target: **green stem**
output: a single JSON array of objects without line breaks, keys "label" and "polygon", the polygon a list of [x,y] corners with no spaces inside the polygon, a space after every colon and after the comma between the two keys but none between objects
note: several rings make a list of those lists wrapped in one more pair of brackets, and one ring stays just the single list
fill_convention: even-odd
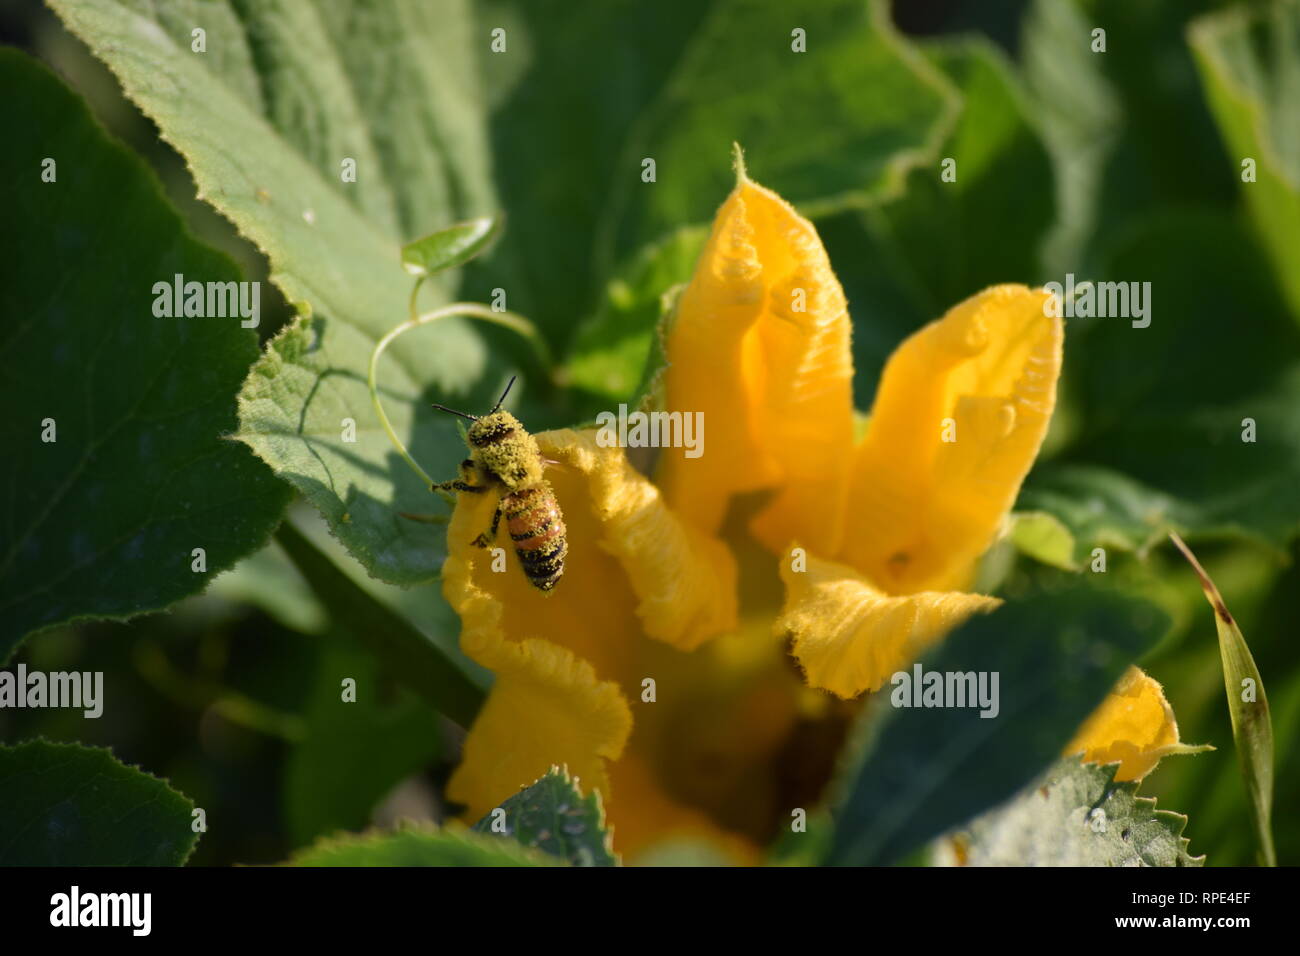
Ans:
[{"label": "green stem", "polygon": [[524,317],[505,311],[498,312],[478,303],[461,302],[448,305],[420,315],[416,315],[416,299],[423,277],[416,282],[411,296],[409,309],[410,318],[390,331],[376,345],[370,360],[368,374],[368,386],[371,400],[382,426],[390,441],[403,459],[428,487],[432,488],[436,482],[414,460],[396,434],[379,398],[376,381],[379,358],[390,343],[405,332],[447,317],[458,315],[496,324],[515,331],[532,344],[544,368],[550,374],[553,368],[552,359],[548,348],[533,324]]},{"label": "green stem", "polygon": [[161,647],[152,642],[142,642],[135,650],[135,663],[142,676],[158,691],[181,707],[202,711],[212,707],[228,721],[246,728],[293,743],[301,742],[307,735],[307,727],[300,716],[279,711],[222,685],[219,681],[193,678],[174,667]]}]

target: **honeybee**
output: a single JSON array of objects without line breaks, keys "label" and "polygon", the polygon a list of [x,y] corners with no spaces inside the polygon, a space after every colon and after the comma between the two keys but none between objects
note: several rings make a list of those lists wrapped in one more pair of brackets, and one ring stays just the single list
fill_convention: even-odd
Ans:
[{"label": "honeybee", "polygon": [[495,492],[500,496],[489,529],[471,542],[481,548],[488,548],[496,538],[503,514],[519,563],[532,586],[549,593],[561,579],[568,548],[563,514],[550,485],[542,475],[545,462],[536,440],[511,413],[499,410],[515,381],[513,376],[492,411],[480,418],[436,404],[432,407],[471,420],[466,436],[472,455],[460,463],[459,478],[434,485],[433,489],[477,494]]}]

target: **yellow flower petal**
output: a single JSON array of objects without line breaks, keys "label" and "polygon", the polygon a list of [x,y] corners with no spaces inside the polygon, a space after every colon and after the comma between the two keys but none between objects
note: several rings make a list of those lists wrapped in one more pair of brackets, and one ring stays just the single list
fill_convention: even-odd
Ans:
[{"label": "yellow flower petal", "polygon": [[552,764],[567,765],[568,771],[580,780],[583,791],[598,790],[608,800],[610,789],[604,761],[619,758],[631,731],[632,719],[628,705],[616,683],[598,680],[592,666],[564,649],[542,640],[527,640],[519,643],[504,641],[489,649],[480,647],[480,662],[494,670],[497,679],[483,708],[465,740],[462,758],[446,789],[450,800],[467,805],[466,818],[478,820],[526,785],[543,775]]},{"label": "yellow flower petal", "polygon": [[688,459],[682,449],[664,449],[658,480],[673,508],[710,535],[719,530],[732,495],[772,487],[777,495],[754,519],[754,535],[776,553],[796,537],[823,551],[833,548],[839,531],[852,439],[852,365],[849,347],[850,324],[844,295],[813,226],[775,193],[748,180],[742,172],[736,187],[717,214],[709,241],[681,298],[667,339],[666,410],[704,413],[704,454]]},{"label": "yellow flower petal", "polygon": [[1084,725],[1064,752],[1068,755],[1082,753],[1084,761],[1106,764],[1117,762],[1121,764],[1115,779],[1119,781],[1140,780],[1152,770],[1163,756],[1175,753],[1195,752],[1202,749],[1181,744],[1174,714],[1163,693],[1161,685],[1137,667],[1131,667]]},{"label": "yellow flower petal", "polygon": [[611,768],[617,798],[606,806],[607,821],[613,829],[613,840],[616,851],[623,855],[626,863],[636,865],[638,857],[647,851],[671,842],[704,843],[737,865],[756,865],[761,853],[755,844],[741,836],[722,830],[705,813],[682,804],[669,796],[645,762],[634,755],[630,754]]},{"label": "yellow flower petal", "polygon": [[1061,319],[1045,315],[1046,292],[1008,284],[984,290],[909,337],[890,358],[882,375],[866,436],[855,454],[844,543],[837,557],[864,573],[874,584],[890,594],[969,588],[975,560],[986,550],[1011,506],[1047,432],[1061,363],[1063,333]]},{"label": "yellow flower petal", "polygon": [[636,610],[646,634],[683,650],[691,650],[707,639],[735,627],[737,619],[737,571],[731,553],[722,542],[685,523],[668,510],[658,489],[630,465],[621,449],[599,449],[590,432],[550,432],[538,437],[544,452],[584,473],[588,478],[589,506],[601,526],[599,544],[619,561],[637,598]]},{"label": "yellow flower petal", "polygon": [[794,571],[793,549],[782,559],[781,574],[786,586],[786,603],[774,626],[777,632],[791,635],[792,652],[804,670],[809,685],[829,690],[845,699],[879,689],[892,675],[914,661],[925,649],[975,613],[990,611],[1002,603],[994,597],[958,592],[921,592],[904,596],[889,596],[878,590],[852,568],[808,554],[805,571]]}]

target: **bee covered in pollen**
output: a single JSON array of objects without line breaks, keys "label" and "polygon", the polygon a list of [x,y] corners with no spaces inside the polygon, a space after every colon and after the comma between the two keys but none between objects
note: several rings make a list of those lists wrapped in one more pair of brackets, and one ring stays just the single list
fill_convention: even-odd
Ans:
[{"label": "bee covered in pollen", "polygon": [[480,418],[436,404],[432,407],[472,421],[465,433],[472,455],[461,463],[459,478],[436,485],[432,489],[478,494],[494,492],[500,496],[489,530],[479,535],[472,544],[487,549],[496,538],[503,514],[518,560],[532,586],[549,593],[561,579],[568,548],[563,514],[550,485],[542,475],[545,462],[536,440],[512,414],[500,408],[515,380],[513,376],[492,411]]}]

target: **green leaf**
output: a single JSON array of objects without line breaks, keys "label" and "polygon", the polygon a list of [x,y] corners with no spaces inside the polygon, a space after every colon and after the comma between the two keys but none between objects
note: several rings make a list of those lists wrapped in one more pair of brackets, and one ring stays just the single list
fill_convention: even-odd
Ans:
[{"label": "green leaf", "polygon": [[[163,137],[185,156],[200,193],[266,253],[287,301],[309,301],[314,310],[375,334],[404,313],[404,283],[394,282],[402,241],[496,209],[481,115],[472,17],[466,4],[446,0],[435,5],[407,2],[383,4],[289,0],[251,6],[223,0],[195,5],[158,5],[142,0],[55,0],[55,13],[119,77],[126,95],[157,124]],[[345,159],[356,160],[356,182],[343,181]],[[205,30],[205,52],[193,50],[195,27]]]},{"label": "green leaf", "polygon": [[293,856],[286,865],[301,867],[414,867],[543,866],[560,864],[543,854],[528,850],[511,842],[484,837],[474,833],[451,829],[433,830],[408,828],[391,833],[376,833],[355,837],[345,837],[322,840],[312,847]]},{"label": "green leaf", "polygon": [[[384,581],[410,586],[435,580],[446,554],[443,536],[402,518],[401,512],[427,512],[441,501],[409,470],[383,432],[369,400],[365,367],[375,342],[350,327],[319,316],[296,320],[271,340],[249,374],[239,398],[241,426],[238,437],[315,505],[343,545],[369,572]],[[428,421],[415,428],[408,401],[394,400],[396,395],[412,396],[416,390],[381,360],[380,388],[396,432],[414,437],[406,442],[412,455],[437,473],[437,462],[459,462],[465,450],[452,426],[435,427],[430,408]],[[355,427],[355,442],[346,441]]]},{"label": "green leaf", "polygon": [[1078,570],[1078,565],[1075,556],[1076,540],[1070,529],[1048,511],[1025,511],[1012,514],[1011,539],[1017,549],[1041,562],[1066,570]]},{"label": "green leaf", "polygon": [[[496,5],[480,24],[485,48],[490,27],[507,31],[507,51],[482,57],[483,74],[494,103],[490,120],[494,168],[511,226],[491,261],[472,267],[474,298],[483,298],[496,286],[510,288],[511,307],[536,320],[561,346],[572,337],[574,316],[591,314],[605,282],[636,250],[682,226],[708,222],[735,182],[728,159],[734,142],[744,147],[751,177],[805,209],[834,209],[892,185],[906,166],[934,148],[937,131],[954,108],[950,92],[894,33],[885,3],[825,0],[792,11],[760,0],[724,0],[711,4],[676,0],[650,5],[625,0],[589,5],[578,16],[566,0],[531,0]],[[805,30],[808,53],[793,52],[793,29]],[[655,160],[655,181],[643,181],[646,159]]]},{"label": "green leaf", "polygon": [[422,238],[406,244],[402,248],[402,261],[404,269],[411,275],[425,277],[463,265],[483,252],[500,231],[501,218],[488,216],[474,219],[447,227]]},{"label": "green leaf", "polygon": [[[376,805],[396,784],[432,761],[442,748],[442,735],[437,713],[424,702],[392,686],[372,657],[358,647],[333,640],[325,642],[317,666],[317,675],[304,713],[305,739],[293,748],[285,767],[284,802],[290,840],[299,847],[319,836],[338,830],[362,830]],[[343,700],[343,680],[355,680],[355,700]]]},{"label": "green leaf", "polygon": [[[829,0],[800,7],[797,16],[758,0],[736,0],[715,5],[707,12],[654,103],[642,115],[625,149],[630,175],[617,178],[610,206],[627,210],[619,232],[629,240],[617,248],[629,253],[639,239],[661,235],[682,224],[705,221],[734,184],[732,169],[698,159],[739,143],[745,149],[750,176],[807,210],[834,209],[896,185],[904,171],[932,153],[938,135],[957,107],[950,88],[894,33],[887,3]],[[648,190],[640,175],[643,158],[653,158],[662,174]],[[809,53],[793,52],[794,27],[805,31]],[[782,104],[779,121],[773,122],[774,104]]]},{"label": "green leaf", "polygon": [[1205,858],[1190,856],[1187,841],[1182,835],[1188,819],[1184,815],[1155,809],[1156,800],[1137,796],[1137,783],[1113,781],[1119,765],[1083,764],[1077,756],[1060,760],[1042,777],[1007,804],[976,819],[962,831],[949,836],[938,848],[947,862],[970,866],[1202,866]]},{"label": "green leaf", "polygon": [[[0,103],[0,121],[13,139],[0,158],[0,176],[12,185],[1,252],[3,313],[11,318],[0,332],[0,444],[6,449],[1,559],[0,662],[30,633],[78,619],[128,617],[163,608],[202,589],[215,575],[264,543],[287,503],[288,489],[246,451],[223,437],[236,425],[234,395],[257,351],[256,332],[240,327],[240,317],[156,317],[154,285],[182,273],[186,281],[225,282],[241,279],[232,261],[192,239],[163,197],[157,180],[135,156],[106,136],[82,101],[45,68],[15,50],[0,51],[0,79],[11,94]],[[55,182],[41,181],[46,157],[55,161]],[[193,570],[201,547],[206,570]]]},{"label": "green leaf", "polygon": [[286,628],[305,634],[322,634],[328,629],[326,610],[279,545],[273,539],[267,546],[240,561],[234,568],[218,577],[205,593],[204,597],[234,605],[253,604]]},{"label": "green leaf", "polygon": [[0,866],[182,866],[198,841],[198,834],[192,830],[193,803],[162,780],[118,762],[107,749],[37,740],[0,747],[0,793],[5,793],[5,811],[0,817]]},{"label": "green leaf", "polygon": [[1104,55],[1090,51],[1092,23],[1075,3],[1058,0],[1034,0],[1025,16],[1022,29],[1022,68],[1033,114],[1041,127],[1055,170],[1054,186],[1059,214],[1044,254],[1054,273],[1083,263],[1083,253],[1096,225],[1105,166],[1121,130],[1122,107],[1111,79],[1106,75]]},{"label": "green leaf", "polygon": [[[1099,279],[1100,257],[1113,239],[1161,206],[1196,203],[1226,207],[1232,202],[1234,172],[1215,135],[1214,123],[1197,88],[1196,69],[1185,39],[1188,21],[1221,0],[1035,0],[1025,14],[1019,48],[1032,115],[1051,151],[1059,216],[1044,253],[1051,277],[1061,281],[1066,271]],[[1095,28],[1105,29],[1105,51],[1093,52]]]},{"label": "green leaf", "polygon": [[[1294,317],[1300,321],[1300,124],[1294,104],[1300,99],[1300,2],[1281,0],[1269,5],[1234,7],[1196,21],[1188,33],[1205,93],[1233,157],[1233,171],[1255,228],[1284,288]],[[1255,160],[1255,182],[1243,182],[1242,160]]]},{"label": "green leaf", "polygon": [[879,235],[886,237],[907,266],[905,283],[929,320],[984,286],[997,282],[1032,281],[1039,275],[1038,245],[1052,218],[1051,171],[1047,151],[1028,119],[1024,96],[1012,67],[995,46],[972,39],[925,44],[927,56],[960,92],[964,107],[939,152],[945,161],[951,158],[954,182],[943,182],[941,164],[912,170],[901,197],[869,211]]},{"label": "green leaf", "polygon": [[[781,833],[769,848],[766,865],[779,866],[816,866],[825,858],[830,849],[834,828],[830,812],[824,807],[804,809],[803,830],[793,829],[793,817],[790,825],[783,826]],[[637,865],[643,865],[639,857]]]},{"label": "green leaf", "polygon": [[[984,287],[1005,282],[1036,282],[1041,276],[1038,248],[1054,217],[1049,157],[1028,117],[1023,94],[1005,58],[990,44],[973,39],[924,44],[927,59],[961,95],[962,110],[930,161],[911,170],[897,192],[862,212],[852,211],[819,220],[817,225],[849,300],[854,322],[855,401],[859,408],[870,408],[882,365],[904,337]],[[955,181],[943,182],[941,160],[954,160]]]},{"label": "green leaf", "polygon": [[876,738],[849,772],[845,796],[834,813],[836,828],[826,862],[835,865],[888,864],[1012,796],[1050,765],[1130,664],[1157,643],[1169,621],[1155,604],[1121,593],[1073,584],[1057,592],[1038,593],[968,621],[919,664],[928,672],[998,674],[998,714],[993,718],[981,718],[979,708],[948,707],[907,709],[890,706],[900,686],[878,694],[877,707],[868,713]]},{"label": "green leaf", "polygon": [[[1198,519],[1195,510],[1118,472],[1090,465],[1049,465],[1035,469],[1021,491],[1016,508],[1055,523],[1055,527],[1015,527],[1017,545],[1042,560],[1065,568],[1087,566],[1096,547],[1132,552],[1142,557],[1173,527],[1191,525]],[[1033,552],[1035,543],[1050,550],[1051,556]],[[1041,542],[1032,541],[1034,534],[1046,535]],[[1052,560],[1061,555],[1066,561]]]},{"label": "green leaf", "polygon": [[[464,4],[280,2],[248,6],[220,0],[194,8],[128,0],[55,0],[54,11],[116,74],[124,91],[186,159],[199,192],[267,255],[274,284],[312,320],[301,320],[278,337],[252,374],[241,397],[239,438],[319,509],[335,534],[373,575],[404,586],[435,578],[444,550],[397,515],[428,510],[433,496],[396,456],[371,407],[366,384],[368,359],[378,338],[407,318],[410,280],[402,269],[401,244],[405,239],[500,208],[492,191],[478,87],[471,15]],[[453,425],[428,407],[425,392],[478,408],[495,399],[509,372],[489,357],[482,338],[460,318],[449,318],[393,344],[380,361],[379,379],[394,428],[425,467],[451,475],[463,452]],[[429,299],[446,299],[448,283],[439,278],[424,283]],[[206,30],[206,53],[193,52],[191,30]],[[356,159],[356,182],[343,182],[343,160]]]},{"label": "green leaf", "polygon": [[612,849],[611,835],[605,826],[604,811],[598,794],[594,791],[584,798],[576,780],[570,776],[565,768],[552,767],[546,775],[508,799],[478,822],[473,828],[475,832],[504,836],[563,860],[574,866],[616,866],[619,862]]},{"label": "green leaf", "polygon": [[567,383],[587,393],[585,405],[579,417],[592,417],[612,403],[633,400],[654,356],[655,335],[673,289],[689,278],[708,238],[706,227],[686,227],[645,248],[607,283],[603,298],[594,317],[579,329],[574,348],[574,356],[565,371]]},{"label": "green leaf", "polygon": [[393,675],[427,700],[440,712],[467,729],[483,703],[485,692],[442,648],[428,639],[406,620],[355,583],[290,522],[286,521],[279,530],[277,539],[311,586],[317,597],[329,612],[333,624],[349,632],[387,663]]},{"label": "green leaf", "polygon": [[1225,688],[1238,758],[1248,794],[1262,861],[1267,866],[1277,866],[1271,823],[1274,770],[1274,742],[1271,715],[1261,676],[1242,633],[1213,582],[1192,553],[1177,535],[1172,535],[1173,540],[1195,570],[1207,599],[1214,611],[1224,675]]},{"label": "green leaf", "polygon": [[1067,318],[1064,387],[1075,396],[1080,415],[1075,436],[1058,455],[1059,461],[1104,467],[1155,493],[1151,503],[1190,535],[1249,535],[1281,552],[1300,528],[1300,416],[1300,330],[1290,319],[1266,260],[1250,236],[1234,219],[1203,211],[1182,211],[1155,216],[1115,245],[1102,274],[1117,280],[1150,282],[1149,326],[1142,328],[1123,318]]}]

